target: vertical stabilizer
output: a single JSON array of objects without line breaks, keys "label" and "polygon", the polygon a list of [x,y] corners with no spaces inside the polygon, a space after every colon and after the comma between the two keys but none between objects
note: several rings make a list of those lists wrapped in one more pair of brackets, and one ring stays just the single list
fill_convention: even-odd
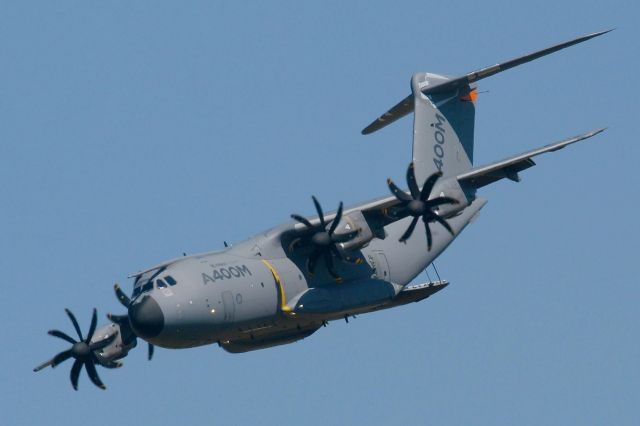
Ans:
[{"label": "vertical stabilizer", "polygon": [[420,185],[433,173],[442,172],[444,177],[457,175],[471,169],[473,159],[475,104],[476,93],[474,85],[464,85],[451,90],[427,95],[423,93],[427,87],[443,84],[450,79],[445,77],[428,73],[419,73],[412,76],[411,83],[414,106],[413,160],[415,168],[416,179]]},{"label": "vertical stabilizer", "polygon": [[411,81],[412,93],[399,102],[363,129],[362,134],[370,134],[385,127],[410,113],[415,111],[414,122],[413,155],[416,178],[421,186],[427,177],[435,172],[441,171],[445,177],[464,173],[470,169],[473,162],[473,152],[475,105],[476,94],[475,85],[477,81],[602,35],[612,31],[608,30],[589,34],[567,41],[521,56],[455,77],[447,77],[434,74],[422,73],[414,75]]}]

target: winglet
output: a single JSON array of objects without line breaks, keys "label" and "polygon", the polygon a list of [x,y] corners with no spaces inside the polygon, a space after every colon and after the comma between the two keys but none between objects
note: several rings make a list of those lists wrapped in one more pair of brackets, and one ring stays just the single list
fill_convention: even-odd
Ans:
[{"label": "winglet", "polygon": [[[589,34],[522,56],[468,73],[462,76],[453,78],[436,85],[426,87],[420,91],[426,95],[438,93],[447,92],[480,80],[517,66],[534,60],[560,50],[602,35],[614,30],[612,29]],[[365,135],[372,133],[392,123],[413,111],[414,107],[413,95],[409,95],[366,127],[361,133]]]}]

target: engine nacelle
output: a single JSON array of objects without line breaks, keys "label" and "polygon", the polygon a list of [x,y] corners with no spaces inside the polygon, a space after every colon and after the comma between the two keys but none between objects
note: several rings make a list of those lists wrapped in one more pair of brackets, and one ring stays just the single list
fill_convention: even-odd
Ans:
[{"label": "engine nacelle", "polygon": [[97,329],[91,341],[94,342],[101,341],[111,336],[115,333],[116,335],[115,339],[108,345],[100,350],[96,351],[96,355],[100,363],[106,363],[120,359],[125,357],[131,349],[137,346],[137,341],[136,337],[132,332],[128,324],[110,323]]},{"label": "engine nacelle", "polygon": [[444,179],[439,179],[432,191],[429,199],[445,196],[458,200],[458,204],[443,204],[435,209],[438,213],[439,216],[445,218],[455,216],[470,205],[470,201],[466,194],[455,177]]},{"label": "engine nacelle", "polygon": [[351,251],[360,249],[366,246],[374,237],[374,235],[362,212],[358,210],[343,215],[335,231],[336,235],[346,234],[358,229],[358,234],[353,238],[346,242],[337,244],[342,251]]}]

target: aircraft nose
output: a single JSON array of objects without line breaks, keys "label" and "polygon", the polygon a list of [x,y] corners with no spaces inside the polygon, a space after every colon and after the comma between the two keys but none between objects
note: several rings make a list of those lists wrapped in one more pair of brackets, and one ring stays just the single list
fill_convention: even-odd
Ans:
[{"label": "aircraft nose", "polygon": [[128,312],[129,319],[134,332],[139,336],[145,338],[151,338],[160,334],[164,327],[164,315],[158,303],[153,297],[146,295],[141,301],[130,306]]}]

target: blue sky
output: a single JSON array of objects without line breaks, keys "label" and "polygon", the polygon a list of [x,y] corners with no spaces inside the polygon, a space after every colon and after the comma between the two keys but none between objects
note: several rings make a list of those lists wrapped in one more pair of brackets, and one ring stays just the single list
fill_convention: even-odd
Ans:
[{"label": "blue sky", "polygon": [[[0,255],[5,293],[0,306],[4,350],[0,352],[0,386],[5,424],[84,424],[93,417],[96,424],[278,424],[295,422],[305,424],[640,424],[638,248],[638,84],[640,31],[636,1],[501,2],[210,2],[3,2],[0,6],[0,200]],[[401,181],[411,154],[411,118],[407,118],[371,136],[360,136],[362,127],[408,94],[410,74],[420,71],[459,74],[587,33],[615,27],[615,32],[481,82],[476,118],[476,163],[481,164],[599,127],[611,128],[596,138],[540,158],[519,184],[500,182],[481,192],[490,200],[480,217],[437,261],[441,275],[453,284],[425,302],[332,324],[301,343],[242,355],[230,355],[213,346],[181,351],[159,350],[150,364],[142,347],[131,353],[120,371],[99,370],[109,390],[95,389],[82,373],[79,393],[68,382],[68,365],[34,374],[31,368],[65,347],[45,334],[51,327],[72,331],[62,308],[71,307],[86,329],[93,306],[102,314],[123,311],[111,290],[116,280],[130,290],[127,274],[177,255],[221,248],[223,240],[234,242],[288,219],[290,212],[312,214],[312,193],[326,205],[349,204],[386,194],[385,177]]]}]

